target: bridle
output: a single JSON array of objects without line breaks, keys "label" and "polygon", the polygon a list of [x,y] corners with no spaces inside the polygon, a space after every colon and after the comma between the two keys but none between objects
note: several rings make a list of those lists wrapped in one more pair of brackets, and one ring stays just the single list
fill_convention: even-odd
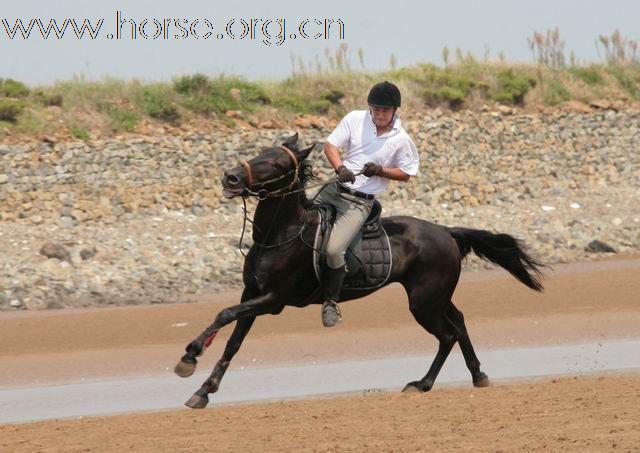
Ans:
[{"label": "bridle", "polygon": [[[333,178],[311,186],[299,188],[295,190],[291,190],[299,181],[299,170],[302,162],[298,160],[294,152],[282,144],[279,148],[290,156],[294,165],[293,169],[279,176],[266,181],[255,183],[249,161],[243,161],[242,164],[246,180],[246,186],[242,195],[243,203],[243,225],[238,246],[242,255],[246,256],[242,248],[242,244],[247,222],[249,222],[260,231],[260,229],[248,216],[246,201],[247,197],[254,197],[261,201],[271,198],[282,198],[270,223],[265,235],[266,238],[273,228],[284,198],[284,197],[302,192],[309,188],[317,186],[323,186],[335,182],[338,178]],[[302,236],[308,225],[309,218],[306,215],[301,227],[297,233],[288,239],[278,243],[272,244],[265,244],[254,241],[254,245],[258,246],[261,249],[268,249],[277,248],[290,243],[299,238],[306,244]],[[293,171],[294,175],[288,186],[273,190],[269,190],[262,188],[256,191],[256,186],[261,187],[274,182],[287,178]]]},{"label": "bridle", "polygon": [[[283,145],[278,147],[290,156],[294,165],[293,169],[277,177],[258,183],[253,182],[254,178],[251,170],[251,166],[247,160],[242,162],[247,183],[242,195],[243,201],[243,226],[238,246],[242,255],[246,256],[242,248],[242,244],[247,221],[251,223],[257,228],[257,226],[252,220],[248,218],[248,211],[246,205],[246,199],[250,196],[256,197],[260,201],[270,198],[280,197],[281,201],[278,205],[276,212],[267,231],[266,237],[273,227],[279,211],[285,196],[305,190],[304,188],[294,191],[289,190],[299,181],[299,175],[298,173],[301,163],[290,149]],[[291,238],[280,243],[268,245],[259,243],[254,240],[254,244],[258,246],[262,249],[276,248],[289,243],[301,236],[306,228],[307,224],[306,219],[300,230]],[[293,171],[294,175],[288,186],[273,190],[269,190],[262,188],[256,191],[255,186],[261,187],[271,183],[279,181],[288,177]]]},{"label": "bridle", "polygon": [[[254,184],[251,166],[247,160],[242,163],[247,182],[244,196],[254,196],[259,200],[264,200],[273,197],[283,197],[292,193],[290,190],[299,180],[299,170],[301,163],[290,149],[283,145],[280,145],[279,148],[288,154],[291,158],[294,165],[293,169],[275,178]],[[285,187],[273,190],[269,190],[262,188],[256,191],[255,188],[256,186],[260,187],[279,181],[288,177],[292,173],[294,175],[290,183]]]},{"label": "bridle", "polygon": [[[254,183],[250,164],[246,160],[242,162],[247,183],[242,195],[243,203],[243,225],[239,242],[238,247],[242,255],[246,256],[242,248],[242,244],[247,222],[249,222],[260,231],[260,229],[248,216],[246,201],[247,197],[254,197],[261,201],[271,198],[282,198],[273,217],[269,227],[264,235],[266,238],[274,226],[277,216],[285,197],[294,194],[302,192],[309,188],[320,186],[325,186],[337,181],[337,177],[312,185],[295,190],[291,190],[299,181],[299,170],[302,162],[298,160],[293,151],[281,144],[279,148],[288,154],[291,158],[294,165],[293,169],[279,176],[263,182]],[[278,243],[268,245],[254,241],[254,245],[262,249],[267,249],[276,248],[290,243],[299,238],[308,246],[313,249],[313,247],[305,242],[302,235],[308,226],[308,217],[305,218],[299,231],[293,236],[288,239]],[[288,186],[273,190],[269,190],[262,188],[256,191],[254,186],[263,186],[287,178],[292,172],[295,174]],[[319,195],[319,191],[314,197]],[[363,173],[359,172],[356,175]]]}]

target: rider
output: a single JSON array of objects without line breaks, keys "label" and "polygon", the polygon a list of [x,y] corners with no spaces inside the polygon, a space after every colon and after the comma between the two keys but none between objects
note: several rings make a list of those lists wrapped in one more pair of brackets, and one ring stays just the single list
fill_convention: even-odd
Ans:
[{"label": "rider", "polygon": [[[324,151],[337,176],[338,182],[323,186],[316,199],[320,203],[327,203],[335,206],[337,213],[333,229],[326,248],[327,267],[323,297],[322,318],[324,327],[332,327],[342,320],[337,304],[345,273],[345,251],[368,217],[376,194],[381,192],[387,187],[389,180],[407,181],[418,172],[419,158],[415,145],[402,126],[397,111],[401,104],[401,93],[395,84],[385,81],[373,86],[368,95],[368,110],[358,110],[348,113],[329,136],[324,146]],[[340,148],[346,149],[346,155],[341,159]]]}]

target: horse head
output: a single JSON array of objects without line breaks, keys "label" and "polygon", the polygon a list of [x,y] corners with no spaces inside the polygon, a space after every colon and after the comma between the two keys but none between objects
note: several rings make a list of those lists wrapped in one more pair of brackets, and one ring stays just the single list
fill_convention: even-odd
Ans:
[{"label": "horse head", "polygon": [[232,169],[223,173],[222,184],[224,197],[229,198],[254,195],[261,199],[283,194],[292,189],[300,182],[301,165],[315,146],[315,143],[302,150],[297,148],[298,134],[296,133],[284,141],[281,145],[264,148],[258,155],[251,159],[246,161]]}]

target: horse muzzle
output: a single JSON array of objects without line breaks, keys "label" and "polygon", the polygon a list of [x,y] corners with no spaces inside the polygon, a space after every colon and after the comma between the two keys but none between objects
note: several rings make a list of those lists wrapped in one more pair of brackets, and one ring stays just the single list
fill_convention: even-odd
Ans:
[{"label": "horse muzzle", "polygon": [[245,177],[242,170],[231,170],[231,171],[223,173],[222,183],[223,189],[223,196],[230,199],[244,194],[246,190]]}]

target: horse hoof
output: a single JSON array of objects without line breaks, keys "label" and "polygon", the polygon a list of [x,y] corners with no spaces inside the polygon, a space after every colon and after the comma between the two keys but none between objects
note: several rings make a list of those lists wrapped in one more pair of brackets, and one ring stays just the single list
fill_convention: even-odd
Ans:
[{"label": "horse hoof", "polygon": [[490,381],[487,375],[483,373],[481,373],[481,375],[478,379],[473,382],[474,387],[480,388],[489,387],[490,385]]},{"label": "horse hoof", "polygon": [[201,409],[206,407],[209,402],[208,396],[204,395],[205,396],[201,396],[199,395],[195,394],[185,403],[185,407],[186,406],[193,409]]},{"label": "horse hoof", "polygon": [[412,382],[407,384],[403,389],[402,392],[405,393],[423,393],[423,391],[421,387],[421,383],[416,381],[417,382]]},{"label": "horse hoof", "polygon": [[174,373],[180,377],[185,378],[191,376],[196,371],[197,362],[194,361],[193,363],[187,362],[180,360],[174,369]]}]

